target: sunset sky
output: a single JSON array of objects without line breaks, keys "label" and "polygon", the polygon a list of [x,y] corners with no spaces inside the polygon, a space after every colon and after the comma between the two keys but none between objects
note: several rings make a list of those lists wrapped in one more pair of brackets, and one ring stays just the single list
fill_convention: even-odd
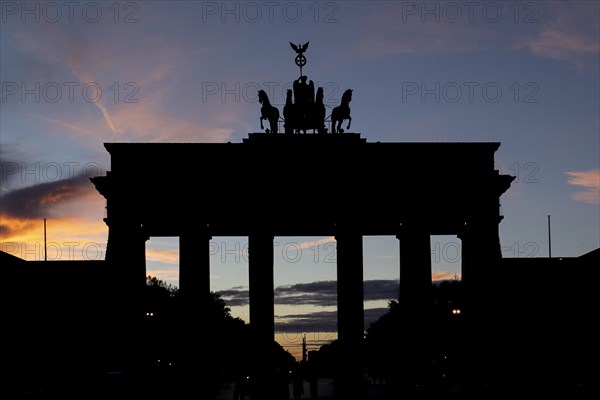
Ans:
[{"label": "sunset sky", "polygon": [[[228,2],[196,1],[0,2],[0,107],[0,249],[29,260],[43,259],[43,218],[47,218],[49,259],[103,259],[107,237],[104,201],[87,178],[110,171],[110,159],[103,142],[239,142],[251,132],[260,131],[257,91],[264,88],[273,103],[282,110],[286,90],[299,73],[290,44],[309,44],[304,74],[324,89],[328,115],[339,102],[344,89],[352,88],[352,129],[372,142],[501,142],[495,161],[501,173],[517,176],[511,188],[501,198],[504,217],[499,230],[504,257],[548,256],[548,215],[551,215],[552,256],[575,257],[600,247],[600,41],[598,1],[544,1],[306,1]],[[335,326],[335,240],[327,237],[274,238],[278,340],[292,350],[304,332],[313,345],[331,340]],[[247,237],[215,237],[211,242],[211,290],[221,291],[235,314],[247,320]],[[398,240],[393,237],[364,237],[366,321],[376,318],[396,294],[399,271]],[[151,238],[146,247],[148,273],[178,285],[178,238]],[[431,237],[434,279],[447,279],[460,275],[460,240],[452,236]],[[330,170],[316,176],[301,176],[287,184],[309,191],[313,180],[329,179]],[[168,168],[177,174],[177,165],[140,165],[147,175],[157,168]],[[224,176],[213,170],[214,179],[244,179]],[[161,182],[157,190],[169,190],[169,182]],[[440,201],[453,193],[439,193]]]}]

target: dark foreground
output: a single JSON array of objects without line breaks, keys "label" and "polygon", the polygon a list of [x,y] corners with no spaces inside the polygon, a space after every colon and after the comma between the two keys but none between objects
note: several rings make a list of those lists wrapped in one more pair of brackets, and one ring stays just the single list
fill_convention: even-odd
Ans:
[{"label": "dark foreground", "polygon": [[[272,400],[322,400],[335,399],[364,400],[429,399],[460,400],[465,399],[472,400],[509,400],[517,398],[537,399],[554,398],[561,400],[600,399],[600,385],[562,385],[558,383],[546,383],[511,385],[473,385],[469,387],[456,384],[437,385],[433,387],[421,387],[401,388],[381,382],[366,381],[364,393],[356,393],[339,395],[331,378],[319,378],[316,392],[311,393],[309,382],[305,380],[301,392],[295,396],[292,383],[285,388],[280,387]],[[79,400],[98,399],[116,400],[141,398],[152,400],[156,399],[241,400],[263,400],[262,396],[252,396],[251,393],[236,394],[234,382],[222,383],[216,386],[207,387],[201,382],[183,385],[179,380],[166,377],[153,376],[148,379],[133,379],[118,373],[113,373],[103,377],[98,377],[92,380],[70,380],[66,377],[62,382],[19,390],[12,390],[8,393],[3,392],[2,399],[75,399]]]}]

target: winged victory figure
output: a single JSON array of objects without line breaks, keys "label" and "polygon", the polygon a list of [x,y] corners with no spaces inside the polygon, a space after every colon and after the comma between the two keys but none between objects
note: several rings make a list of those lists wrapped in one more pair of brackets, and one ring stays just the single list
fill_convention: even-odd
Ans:
[{"label": "winged victory figure", "polygon": [[310,42],[308,42],[303,45],[296,45],[291,42],[290,43],[290,44],[293,50],[294,50],[300,55],[301,55],[307,50],[309,43]]}]

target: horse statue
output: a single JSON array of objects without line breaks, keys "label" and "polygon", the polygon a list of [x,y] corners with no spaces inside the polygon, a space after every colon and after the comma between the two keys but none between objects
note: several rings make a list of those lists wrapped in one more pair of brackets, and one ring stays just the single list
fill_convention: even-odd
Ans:
[{"label": "horse statue", "polygon": [[352,98],[352,89],[348,89],[342,94],[341,104],[333,109],[331,115],[331,129],[332,133],[343,133],[344,131],[341,127],[343,120],[348,119],[348,124],[346,129],[350,129],[351,121],[350,111],[349,104]]},{"label": "horse statue", "polygon": [[263,120],[268,120],[270,127],[266,129],[266,133],[271,133],[278,134],[279,109],[274,106],[272,106],[265,91],[260,89],[258,92],[258,100],[262,105],[261,110],[260,125],[261,129],[264,129]]}]

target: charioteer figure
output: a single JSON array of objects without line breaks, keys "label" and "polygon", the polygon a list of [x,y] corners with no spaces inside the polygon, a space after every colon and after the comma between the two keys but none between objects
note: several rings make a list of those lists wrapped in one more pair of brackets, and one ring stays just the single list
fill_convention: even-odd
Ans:
[{"label": "charioteer figure", "polygon": [[[302,73],[302,68],[308,63],[304,54],[308,47],[309,41],[302,45],[296,45],[290,42],[290,46],[296,52],[295,63],[300,69],[300,77],[293,82],[293,88],[286,91],[286,100],[283,110],[284,130],[286,134],[301,133],[306,134],[307,130],[311,130],[315,133],[326,134],[328,131],[325,125],[326,113],[324,102],[324,92],[323,87],[318,87],[315,94],[315,83]],[[270,104],[265,92],[261,90],[259,96],[260,101],[263,106],[261,110],[261,129],[274,134],[278,132],[277,126],[280,119],[279,110]],[[344,133],[341,125],[344,119],[349,119],[347,129],[349,129],[351,121],[349,104],[353,90],[349,89],[344,93],[340,106],[333,108],[331,116],[331,133]],[[269,120],[269,127],[265,129],[262,120]]]}]

